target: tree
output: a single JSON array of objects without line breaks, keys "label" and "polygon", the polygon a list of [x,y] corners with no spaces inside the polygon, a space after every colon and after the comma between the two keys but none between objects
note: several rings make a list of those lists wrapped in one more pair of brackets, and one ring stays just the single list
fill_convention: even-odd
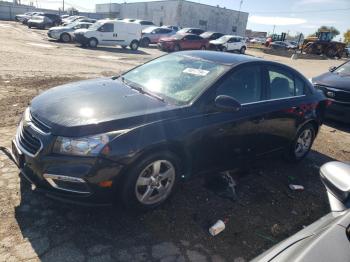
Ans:
[{"label": "tree", "polygon": [[330,26],[320,26],[322,27],[318,28],[317,32],[324,31],[330,31],[332,33],[333,37],[334,37],[340,34],[339,30],[332,26],[328,27]]},{"label": "tree", "polygon": [[344,42],[348,44],[350,44],[350,29],[348,29],[344,34]]}]

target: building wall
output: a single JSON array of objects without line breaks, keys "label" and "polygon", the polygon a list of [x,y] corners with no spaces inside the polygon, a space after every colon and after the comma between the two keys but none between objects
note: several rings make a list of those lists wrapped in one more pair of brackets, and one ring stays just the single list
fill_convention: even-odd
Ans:
[{"label": "building wall", "polygon": [[228,34],[235,34],[244,36],[247,24],[248,17],[248,13],[212,6],[181,0],[170,0],[166,1],[160,1],[116,4],[96,4],[96,12],[119,12],[119,18],[128,18],[141,19],[153,21],[157,25],[163,24],[174,25],[178,25],[184,27],[198,27],[204,29],[204,30],[217,31]]}]

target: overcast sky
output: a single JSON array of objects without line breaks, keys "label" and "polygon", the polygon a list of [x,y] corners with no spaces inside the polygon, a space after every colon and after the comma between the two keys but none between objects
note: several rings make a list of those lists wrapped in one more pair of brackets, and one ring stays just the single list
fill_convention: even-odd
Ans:
[{"label": "overcast sky", "polygon": [[[307,35],[314,32],[319,26],[324,25],[333,26],[339,29],[342,34],[338,38],[342,36],[345,31],[350,28],[350,0],[259,0],[243,0],[241,11],[249,12],[248,29],[272,32],[274,24],[276,25],[275,32],[279,33],[291,31],[291,33],[302,32]],[[66,0],[66,6],[73,6],[82,11],[94,11],[96,3],[109,3],[111,0]],[[199,2],[204,4],[225,6],[227,8],[238,10],[240,5],[240,0],[192,0],[195,2]],[[22,3],[37,2],[40,7],[58,9],[62,4],[62,0],[22,0]],[[148,0],[112,1],[111,2],[121,3],[122,2],[143,2]]]}]

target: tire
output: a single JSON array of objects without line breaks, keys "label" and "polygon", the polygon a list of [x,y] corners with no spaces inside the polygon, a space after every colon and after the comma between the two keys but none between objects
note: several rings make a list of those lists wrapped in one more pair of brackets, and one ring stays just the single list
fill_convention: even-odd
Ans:
[{"label": "tire", "polygon": [[60,41],[65,43],[70,42],[71,42],[71,36],[67,33],[63,33],[62,35],[61,33],[60,40]]},{"label": "tire", "polygon": [[149,47],[149,46],[151,42],[149,38],[146,38],[142,39],[142,46],[145,47]]},{"label": "tire", "polygon": [[89,45],[89,47],[94,48],[96,48],[98,44],[98,40],[95,38],[90,38],[88,43]]},{"label": "tire", "polygon": [[199,49],[204,50],[206,50],[206,48],[207,47],[203,46]]},{"label": "tire", "polygon": [[228,52],[227,47],[223,46],[221,50],[223,52],[227,52],[227,50]]},{"label": "tire", "polygon": [[[180,179],[180,161],[176,155],[168,151],[162,151],[160,152],[150,153],[137,162],[125,175],[119,187],[120,198],[124,207],[131,211],[137,212],[150,210],[155,208],[165,202],[170,196],[175,189]],[[162,180],[161,176],[167,173],[165,172],[169,170],[167,178]],[[159,166],[158,171],[153,174],[154,170],[157,170],[156,166]],[[161,194],[158,188],[158,187],[163,189]],[[154,176],[157,174],[158,172],[158,176]]]},{"label": "tire", "polygon": [[288,161],[293,162],[298,162],[305,158],[311,149],[313,143],[316,135],[316,131],[314,126],[311,124],[306,124],[298,131],[296,136],[295,138],[289,147],[289,148],[286,155]]},{"label": "tire", "polygon": [[240,53],[241,54],[245,54],[246,48],[244,45],[242,48],[241,46]]},{"label": "tire", "polygon": [[31,25],[28,24],[28,28],[31,28]]},{"label": "tire", "polygon": [[177,52],[181,50],[181,48],[177,43],[174,47],[174,50],[172,51]]},{"label": "tire", "polygon": [[139,42],[137,40],[133,40],[130,44],[130,46],[131,50],[136,51],[137,50],[139,46]]}]

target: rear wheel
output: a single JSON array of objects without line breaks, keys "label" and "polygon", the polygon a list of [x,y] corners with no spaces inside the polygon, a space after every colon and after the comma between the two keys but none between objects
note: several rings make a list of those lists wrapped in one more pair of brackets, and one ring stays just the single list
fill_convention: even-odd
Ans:
[{"label": "rear wheel", "polygon": [[144,211],[152,209],[158,206],[168,199],[175,187],[179,179],[179,159],[173,153],[166,151],[162,152],[152,153],[146,156],[137,163],[125,176],[125,178],[120,185],[120,190],[119,190],[123,204],[127,209],[137,211]]},{"label": "rear wheel", "polygon": [[289,148],[289,150],[287,154],[287,159],[293,162],[297,162],[303,159],[309,152],[312,146],[314,139],[315,139],[316,131],[313,125],[311,124],[307,124],[301,128],[298,132],[295,139],[293,141]]},{"label": "rear wheel", "polygon": [[60,40],[65,43],[66,43],[71,41],[71,38],[69,34],[65,33],[64,33],[60,36]]},{"label": "rear wheel", "polygon": [[241,54],[245,54],[246,48],[244,45],[242,48],[241,46],[240,52]]},{"label": "rear wheel", "polygon": [[130,45],[130,48],[135,51],[137,50],[139,46],[139,42],[135,40],[133,40]]},{"label": "rear wheel", "polygon": [[98,44],[98,43],[97,39],[93,38],[90,38],[89,41],[89,47],[94,48],[96,48]]}]

